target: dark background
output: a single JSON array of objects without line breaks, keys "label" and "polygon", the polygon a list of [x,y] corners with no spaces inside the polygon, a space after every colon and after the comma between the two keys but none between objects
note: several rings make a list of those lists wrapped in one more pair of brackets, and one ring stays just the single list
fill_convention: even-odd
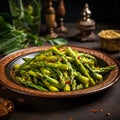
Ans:
[{"label": "dark background", "polygon": [[[119,81],[114,86],[107,90],[91,96],[80,97],[76,98],[69,99],[71,98],[65,99],[55,99],[33,98],[11,91],[4,89],[0,86],[0,95],[6,98],[13,100],[16,104],[15,112],[14,112],[12,118],[11,116],[10,120],[49,120],[71,120],[69,119],[80,120],[119,120],[120,118],[120,81]],[[66,11],[65,22],[72,22],[76,23],[76,21],[80,19],[80,14],[86,2],[88,2],[92,15],[91,17],[97,22],[99,22],[104,23],[97,26],[96,32],[97,31],[101,30],[104,28],[119,28],[120,18],[120,0],[63,0],[65,1]],[[74,26],[69,26],[68,30],[70,30],[68,36],[67,34],[67,39],[70,35],[69,41],[68,39],[70,45],[76,46],[89,47],[93,49],[101,50],[99,45],[99,41],[82,43],[82,42],[76,40],[71,39],[71,36],[75,36],[77,31],[76,26],[72,25]],[[8,0],[1,0],[0,7],[0,13],[5,12],[10,12],[9,9]],[[110,55],[119,61],[120,61],[120,53],[114,52],[108,52],[109,56]],[[25,102],[26,103],[22,104],[16,101],[20,98],[25,98]],[[114,26],[110,26],[107,24],[105,24],[109,22],[117,23],[119,24],[111,24]],[[44,22],[44,10],[42,13],[42,22]],[[98,110],[98,112],[96,113],[91,112],[91,110]],[[103,108],[103,112],[99,112],[99,108]],[[106,112],[111,114],[110,116],[106,116]],[[54,0],[54,4],[56,8],[56,2],[58,2]]]},{"label": "dark background", "polygon": [[[65,4],[66,10],[65,22],[75,22],[80,19],[81,16],[80,15],[81,11],[83,8],[86,2],[89,4],[89,7],[92,13],[91,19],[92,18],[97,21],[100,22],[109,22],[118,21],[116,22],[120,21],[120,0],[64,0]],[[9,12],[7,13],[11,12],[9,10],[9,6],[8,1],[10,0],[2,0],[0,4],[0,13],[5,12]],[[55,9],[56,7],[57,0],[53,0],[54,5]],[[42,13],[42,22],[44,22],[44,10]]]}]

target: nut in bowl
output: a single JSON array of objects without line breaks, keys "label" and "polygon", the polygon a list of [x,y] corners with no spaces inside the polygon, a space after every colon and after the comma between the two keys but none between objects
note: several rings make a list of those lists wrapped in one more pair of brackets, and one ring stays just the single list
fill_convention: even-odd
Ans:
[{"label": "nut in bowl", "polygon": [[0,97],[0,120],[8,120],[11,116],[12,112],[13,114],[14,108],[15,107],[13,102],[10,100]]},{"label": "nut in bowl", "polygon": [[119,51],[120,49],[120,30],[115,30],[109,29],[107,30],[101,30],[98,34],[98,35],[100,39],[100,44],[101,48],[102,48],[109,51]]}]

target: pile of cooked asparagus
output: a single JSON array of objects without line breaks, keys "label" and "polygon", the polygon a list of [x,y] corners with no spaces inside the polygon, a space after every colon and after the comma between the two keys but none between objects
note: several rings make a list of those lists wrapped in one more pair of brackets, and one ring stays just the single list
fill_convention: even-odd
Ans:
[{"label": "pile of cooked asparagus", "polygon": [[74,50],[70,47],[64,48],[57,48],[56,46],[52,46],[47,50],[45,50],[36,55],[32,58],[23,58],[24,62],[22,65],[18,64],[15,64],[13,68],[14,73],[14,77],[17,82],[25,86],[37,89],[43,91],[56,91],[54,92],[61,91],[72,91],[76,90],[83,89],[93,86],[100,83],[100,82],[104,81],[104,79],[103,75],[108,73],[116,67],[114,65],[108,66],[103,66],[99,65],[96,57],[92,55]]}]

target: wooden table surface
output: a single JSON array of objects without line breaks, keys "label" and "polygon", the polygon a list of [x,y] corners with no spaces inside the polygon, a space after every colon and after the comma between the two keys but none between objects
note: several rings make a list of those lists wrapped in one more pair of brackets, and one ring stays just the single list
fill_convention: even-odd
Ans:
[{"label": "wooden table surface", "polygon": [[[70,98],[42,98],[32,97],[18,93],[12,91],[5,88],[1,85],[0,86],[0,97],[3,97],[12,100],[15,104],[15,109],[11,117],[10,116],[10,120],[119,120],[120,118],[120,81],[117,82],[117,83],[112,86],[108,89],[96,94],[91,95],[82,97]],[[91,48],[102,51],[108,54],[120,62],[120,52],[111,52],[103,51],[100,47],[99,41],[98,37],[94,42],[79,42],[81,41],[75,39],[75,35],[79,32],[74,23],[67,23],[66,25],[68,29],[68,34],[64,35],[61,34],[60,36],[66,38],[68,41],[68,45],[75,45],[75,46]],[[103,29],[119,29],[119,24],[103,23],[105,24],[98,24],[97,23],[95,32],[97,36],[98,31],[102,30]],[[42,30],[41,29],[41,34],[44,35],[46,34],[46,30],[44,26]],[[50,43],[45,43],[46,46]]]}]

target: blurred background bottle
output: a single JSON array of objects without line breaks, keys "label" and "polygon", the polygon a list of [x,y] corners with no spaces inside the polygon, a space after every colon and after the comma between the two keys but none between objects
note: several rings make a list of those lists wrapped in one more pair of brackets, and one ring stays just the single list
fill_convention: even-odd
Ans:
[{"label": "blurred background bottle", "polygon": [[13,17],[13,24],[16,28],[17,29],[24,30],[28,32],[32,32],[31,33],[39,35],[40,31],[41,23],[41,16],[42,12],[41,14],[42,6],[42,0],[9,0],[9,5],[11,14]]}]

